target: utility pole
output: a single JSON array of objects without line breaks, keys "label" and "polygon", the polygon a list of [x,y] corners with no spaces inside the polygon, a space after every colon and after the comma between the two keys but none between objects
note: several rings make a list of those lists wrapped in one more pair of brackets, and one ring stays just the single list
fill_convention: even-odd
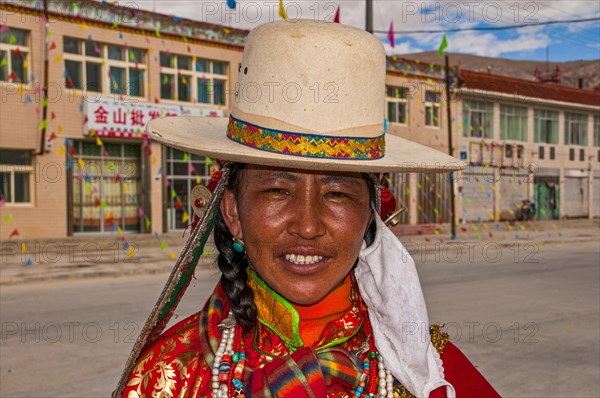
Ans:
[{"label": "utility pole", "polygon": [[[451,112],[451,80],[449,66],[449,57],[446,53],[445,58],[445,74],[446,94],[447,116],[448,145],[448,152],[450,156],[453,156],[452,121]],[[451,238],[456,240],[456,226],[455,191],[455,173],[450,173],[450,183],[451,187],[450,192],[451,224]]]},{"label": "utility pole", "polygon": [[373,0],[366,0],[366,31],[370,33],[373,33]]},{"label": "utility pole", "polygon": [[46,139],[47,109],[48,105],[47,101],[48,97],[49,63],[49,38],[48,34],[49,28],[49,21],[47,0],[43,0],[43,14],[45,19],[44,28],[44,40],[45,45],[44,56],[43,79],[42,100],[42,125],[39,150],[37,155],[41,155],[45,153]]}]

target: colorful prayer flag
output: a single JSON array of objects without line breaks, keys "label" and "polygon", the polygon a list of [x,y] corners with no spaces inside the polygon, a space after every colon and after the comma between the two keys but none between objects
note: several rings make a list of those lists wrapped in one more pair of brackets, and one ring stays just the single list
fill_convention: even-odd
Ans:
[{"label": "colorful prayer flag", "polygon": [[338,5],[338,7],[335,14],[333,21],[335,23],[340,23],[340,8]]},{"label": "colorful prayer flag", "polygon": [[448,35],[444,34],[443,39],[438,50],[438,56],[439,58],[443,58],[444,51],[448,46],[447,36]]},{"label": "colorful prayer flag", "polygon": [[390,24],[390,26],[387,37],[390,43],[391,48],[395,48],[395,42],[393,24],[393,19]]},{"label": "colorful prayer flag", "polygon": [[283,0],[279,0],[279,10],[278,8],[279,17],[283,19],[288,19],[288,16],[283,5]]}]

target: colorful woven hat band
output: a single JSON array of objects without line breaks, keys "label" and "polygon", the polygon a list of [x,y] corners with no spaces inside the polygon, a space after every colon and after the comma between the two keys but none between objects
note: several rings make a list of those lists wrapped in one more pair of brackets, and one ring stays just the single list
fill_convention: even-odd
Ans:
[{"label": "colorful woven hat band", "polygon": [[254,148],[275,153],[305,157],[318,158],[364,160],[373,160],[383,158],[385,151],[385,139],[384,134],[376,137],[358,137],[317,135],[270,129],[254,125],[230,116],[227,132],[227,137],[233,141]]}]

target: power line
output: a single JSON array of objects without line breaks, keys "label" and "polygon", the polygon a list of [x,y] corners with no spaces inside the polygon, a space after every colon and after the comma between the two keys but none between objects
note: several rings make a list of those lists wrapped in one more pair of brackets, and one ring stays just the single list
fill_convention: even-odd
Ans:
[{"label": "power line", "polygon": [[[493,26],[448,29],[430,30],[410,30],[394,31],[394,34],[421,34],[444,33],[448,33],[466,31],[492,31],[513,29],[536,26],[569,23],[580,23],[596,21],[600,21],[600,17],[593,17],[595,18],[577,19],[567,20],[551,21],[528,23],[495,27]],[[382,33],[387,34],[388,30],[375,30],[374,33]]]}]

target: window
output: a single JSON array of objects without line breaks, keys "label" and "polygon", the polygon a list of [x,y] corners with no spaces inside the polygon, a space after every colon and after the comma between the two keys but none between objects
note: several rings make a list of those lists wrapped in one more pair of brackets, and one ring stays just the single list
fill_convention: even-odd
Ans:
[{"label": "window", "polygon": [[430,91],[426,91],[425,96],[425,125],[428,126],[439,127],[440,125],[439,113],[440,109],[440,94],[435,92]]},{"label": "window", "polygon": [[501,104],[500,109],[500,131],[502,140],[506,140],[527,141],[527,108],[523,107]]},{"label": "window", "polygon": [[534,109],[534,139],[536,143],[541,143],[558,144],[558,121],[559,113],[555,111],[539,109]]},{"label": "window", "polygon": [[[197,185],[201,184],[206,185],[210,179],[210,173],[212,168],[211,163],[204,157],[188,153],[169,147],[164,147],[166,150],[166,175],[169,183],[167,215],[167,224],[169,230],[181,230],[186,228],[191,221],[193,212],[191,197],[192,189]],[[187,218],[183,215],[187,213]]]},{"label": "window", "polygon": [[27,83],[29,74],[28,72],[29,68],[29,49],[28,45],[29,39],[29,32],[24,30],[9,27],[7,31],[0,32],[0,80],[16,83]]},{"label": "window", "polygon": [[386,98],[387,106],[387,120],[391,123],[407,124],[407,104],[406,91],[404,87],[387,86],[387,94]]},{"label": "window", "polygon": [[545,158],[545,148],[544,146],[540,146],[538,150],[538,157],[541,161],[542,160]]},{"label": "window", "polygon": [[565,112],[565,145],[578,145],[587,146],[587,129],[588,119],[587,115],[583,114],[571,113]]},{"label": "window", "polygon": [[146,50],[96,42],[91,40],[83,40],[75,38],[63,37],[63,47],[65,62],[65,86],[69,88],[84,89],[88,91],[144,97],[145,93],[145,86],[144,73],[146,69]]},{"label": "window", "polygon": [[466,100],[463,103],[463,132],[464,136],[472,137],[489,138],[493,137],[493,102]]},{"label": "window", "polygon": [[172,54],[161,52],[160,56],[161,72],[161,98],[186,102],[196,102],[207,104],[226,105],[227,62],[216,61],[181,55]]},{"label": "window", "polygon": [[600,146],[600,115],[595,115],[594,118],[594,146]]},{"label": "window", "polygon": [[31,152],[22,150],[6,150],[2,149],[0,152],[0,197],[8,204],[31,203],[32,195],[32,176],[33,170]]}]

